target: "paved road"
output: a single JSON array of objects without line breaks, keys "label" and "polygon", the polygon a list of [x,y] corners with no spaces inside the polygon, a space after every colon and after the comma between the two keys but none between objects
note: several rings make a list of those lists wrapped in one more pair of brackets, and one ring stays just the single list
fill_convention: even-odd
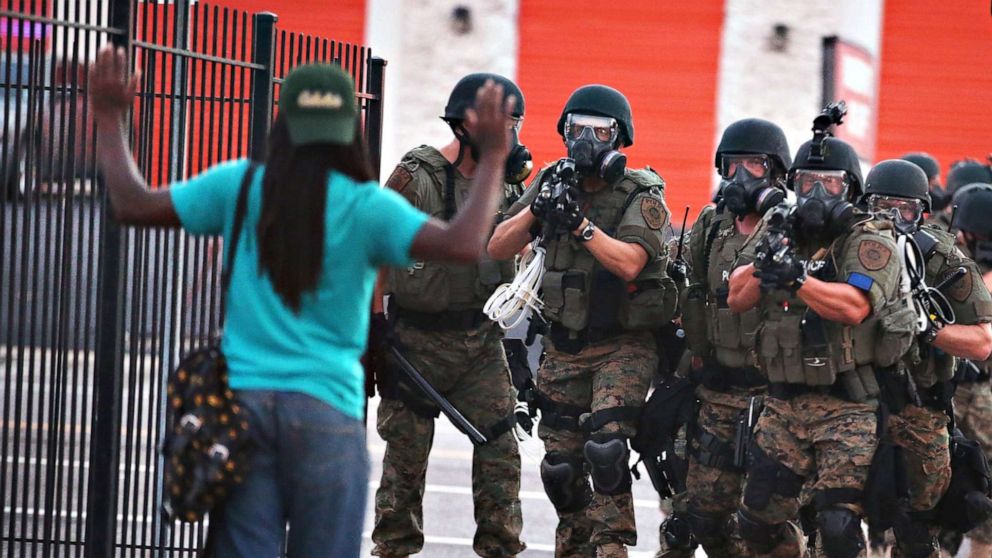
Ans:
[{"label": "paved road", "polygon": [[[424,504],[424,526],[427,544],[420,556],[435,558],[475,556],[471,547],[474,528],[471,488],[471,443],[442,417],[437,423],[437,429],[427,477],[427,487]],[[554,533],[557,519],[553,508],[543,492],[539,472],[539,463],[543,454],[541,443],[536,438],[521,444],[522,464],[522,480],[521,497],[524,520],[523,538],[529,548],[520,556],[529,557],[553,557]],[[658,498],[645,475],[640,481],[634,480],[636,519],[640,534],[639,543],[631,553],[631,557],[651,557],[657,549],[658,527],[662,517],[658,508]],[[363,556],[367,556],[370,549],[369,535],[372,525],[374,492],[381,474],[381,462],[385,445],[374,430],[375,410],[379,400],[374,400],[370,407],[370,429],[368,441],[373,467],[369,490],[369,508],[367,512]]]}]

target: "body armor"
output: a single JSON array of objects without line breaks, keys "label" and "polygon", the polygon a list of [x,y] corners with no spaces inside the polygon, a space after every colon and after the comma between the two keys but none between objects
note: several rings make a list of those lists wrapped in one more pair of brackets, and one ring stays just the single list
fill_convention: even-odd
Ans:
[{"label": "body armor", "polygon": [[[636,279],[628,285],[604,268],[577,238],[564,232],[548,241],[545,263],[546,271],[542,284],[543,313],[546,318],[568,330],[570,338],[578,338],[580,333],[591,330],[599,333],[656,329],[671,319],[675,312],[677,294],[674,283],[666,274],[668,255],[664,245],[657,246],[658,256],[649,261]],[[582,193],[580,199],[587,218],[612,237],[623,237],[625,233],[638,234],[636,226],[620,225],[627,209],[643,203],[643,198],[648,197],[661,203],[648,203],[649,209],[660,209],[664,207],[663,193],[664,183],[652,170],[627,170],[623,177],[603,190],[590,194]],[[537,178],[531,188],[538,188],[547,174],[546,168]]]},{"label": "body armor", "polygon": [[[498,262],[484,257],[478,264],[471,264],[416,261],[406,268],[391,268],[388,274],[388,289],[400,309],[431,313],[481,309],[498,285],[513,280],[513,261]],[[418,207],[434,218],[448,220],[454,215],[454,210],[464,202],[472,181],[463,177],[450,164],[437,149],[429,146],[421,146],[407,153],[400,165],[421,184]],[[512,192],[512,186],[506,185],[507,196]],[[430,188],[421,186],[429,180]]]},{"label": "body armor", "polygon": [[[915,337],[915,315],[908,304],[907,296],[885,292],[886,306],[877,310],[862,323],[853,326],[823,319],[810,310],[798,295],[780,289],[765,294],[759,304],[762,319],[758,334],[757,351],[761,368],[771,383],[799,384],[809,386],[834,386],[839,380],[849,400],[860,401],[877,396],[879,389],[873,369],[892,367],[906,353]],[[804,255],[812,258],[809,264],[810,276],[826,281],[845,280],[837,275],[837,268],[852,249],[857,254],[861,240],[884,236],[894,242],[890,223],[866,220],[855,225],[852,231],[835,239],[824,251],[808,249]]]},{"label": "body armor", "polygon": [[694,231],[689,244],[693,264],[692,281],[682,298],[683,321],[688,343],[694,354],[705,358],[713,356],[720,365],[737,368],[753,365],[751,354],[758,325],[759,310],[755,308],[739,314],[732,312],[727,304],[729,276],[749,235],[739,233],[735,225],[733,214],[725,210],[707,207],[699,217],[703,224],[698,234]]}]

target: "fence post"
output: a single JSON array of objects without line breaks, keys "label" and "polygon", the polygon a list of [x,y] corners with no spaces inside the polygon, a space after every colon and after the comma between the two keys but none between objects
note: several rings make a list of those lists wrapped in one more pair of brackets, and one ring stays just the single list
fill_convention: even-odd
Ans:
[{"label": "fence post", "polygon": [[384,75],[386,60],[380,57],[371,57],[368,61],[368,93],[374,97],[369,103],[369,107],[366,117],[366,141],[369,149],[374,172],[377,178],[380,173],[382,149],[382,135],[384,112]]},{"label": "fence post", "polygon": [[272,120],[275,24],[278,19],[276,14],[269,12],[261,12],[253,15],[253,31],[252,62],[263,67],[252,71],[249,156],[255,160],[263,160],[269,126]]},{"label": "fence post", "polygon": [[[113,218],[106,189],[100,188],[101,223],[98,258],[97,326],[94,357],[95,363],[93,407],[94,413],[92,437],[90,441],[90,467],[87,482],[87,512],[85,528],[85,555],[90,558],[99,558],[115,555],[120,428],[120,402],[122,381],[123,311],[122,251],[123,229]],[[112,35],[110,39],[115,46],[129,49],[131,38],[131,18],[132,0],[111,0],[109,12],[109,26],[126,32]]]}]

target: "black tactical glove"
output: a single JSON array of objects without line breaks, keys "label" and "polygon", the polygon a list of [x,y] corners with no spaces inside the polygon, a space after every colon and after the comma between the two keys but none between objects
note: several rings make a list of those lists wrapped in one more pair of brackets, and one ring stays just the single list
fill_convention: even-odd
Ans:
[{"label": "black tactical glove", "polygon": [[553,205],[550,188],[542,187],[530,205],[530,210],[540,221],[547,221]]},{"label": "black tactical glove", "polygon": [[780,254],[777,260],[773,257],[768,255],[760,259],[761,265],[757,259],[755,263],[756,270],[753,275],[761,280],[761,288],[763,292],[775,289],[783,289],[795,292],[805,283],[807,276],[805,261],[795,257],[791,250],[787,250],[784,254]]},{"label": "black tactical glove", "polygon": [[581,225],[585,217],[577,201],[571,200],[566,201],[558,201],[554,206],[551,212],[550,220],[563,230],[570,232],[577,230]]}]

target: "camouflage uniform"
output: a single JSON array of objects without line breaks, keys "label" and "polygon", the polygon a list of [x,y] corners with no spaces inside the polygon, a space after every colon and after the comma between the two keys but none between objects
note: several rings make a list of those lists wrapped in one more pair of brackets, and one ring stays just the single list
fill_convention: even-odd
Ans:
[{"label": "camouflage uniform", "polygon": [[[918,517],[935,506],[949,485],[951,475],[947,407],[946,399],[955,367],[955,358],[934,348],[921,345],[910,353],[919,357],[905,359],[916,392],[922,405],[917,405],[910,400],[904,407],[896,401],[886,429],[890,441],[904,449],[910,497],[909,510]],[[956,324],[971,325],[992,321],[992,297],[986,289],[976,265],[955,247],[955,238],[945,230],[926,224],[915,236],[924,253],[926,284],[934,286],[961,267],[965,267],[969,272],[946,290],[947,298],[955,313]],[[903,536],[913,540],[898,541],[901,545],[927,545],[927,540],[937,536],[940,529],[935,526],[926,526],[915,521]],[[939,549],[934,545],[930,557],[939,557]],[[929,537],[925,536],[923,530],[929,530]]]},{"label": "camouflage uniform", "polygon": [[[395,340],[407,358],[427,380],[491,440],[487,444],[474,447],[472,475],[473,497],[477,527],[473,545],[476,554],[486,557],[513,557],[526,548],[519,538],[523,524],[519,499],[520,465],[518,445],[510,430],[516,397],[501,344],[502,332],[480,312],[483,304],[496,285],[510,277],[509,264],[484,260],[480,265],[457,265],[416,262],[408,269],[390,269],[388,290],[395,304],[389,310],[396,313]],[[380,389],[383,398],[378,409],[377,430],[386,443],[382,479],[375,499],[374,556],[405,556],[419,552],[424,545],[422,507],[426,470],[438,410],[413,387],[395,379]],[[454,208],[444,200],[451,195],[455,206],[462,205],[472,182],[459,174],[436,149],[424,146],[408,152],[387,183],[415,205],[439,219],[449,218]],[[450,171],[452,191],[444,192]]]},{"label": "camouflage uniform", "polygon": [[[865,545],[857,516],[862,513],[861,498],[877,443],[876,418],[878,387],[873,369],[894,365],[908,348],[914,336],[913,315],[899,289],[901,266],[889,223],[865,219],[827,246],[797,246],[799,255],[813,260],[808,265],[811,277],[860,285],[872,304],[872,314],[861,325],[849,326],[825,320],[810,312],[800,296],[780,288],[763,294],[758,304],[761,321],[756,343],[759,366],[769,381],[769,393],[754,432],[739,519],[742,536],[755,552],[775,556],[799,556],[802,544],[797,531],[786,523],[799,517],[800,497],[806,484],[817,512],[820,542],[826,537],[839,546],[860,548],[863,556]],[[749,257],[764,232],[760,229],[745,245],[744,253]]]},{"label": "camouflage uniform", "polygon": [[[584,456],[589,443],[620,439],[626,453],[626,441],[636,433],[636,421],[658,363],[655,341],[649,331],[671,320],[675,305],[674,286],[664,273],[668,261],[662,235],[669,215],[662,193],[663,181],[652,171],[626,171],[623,177],[602,190],[580,195],[586,217],[604,233],[623,241],[641,245],[649,256],[647,265],[635,281],[626,286],[599,264],[578,239],[566,232],[548,244],[542,290],[545,317],[551,321],[551,332],[544,337],[546,354],[536,379],[542,413],[539,434],[548,453],[542,463],[542,479],[560,518],[556,534],[556,557],[589,557],[623,545],[637,544],[626,454],[618,458],[616,473],[626,476],[611,493],[590,490],[587,465]],[[546,168],[508,213],[526,211],[547,174]],[[569,477],[557,484],[552,468]]]},{"label": "camouflage uniform", "polygon": [[[967,438],[979,442],[988,457],[992,457],[992,385],[989,380],[989,374],[992,370],[992,359],[979,364],[985,377],[978,382],[958,383],[954,396],[954,404],[956,425]],[[992,544],[992,520],[988,520],[965,535],[982,544]],[[992,265],[984,262],[977,262],[981,276],[992,272]],[[984,281],[979,282],[984,286]]]},{"label": "camouflage uniform", "polygon": [[693,535],[711,557],[751,555],[735,527],[734,513],[737,509],[743,484],[744,470],[733,465],[734,445],[738,420],[751,398],[764,393],[765,381],[753,364],[751,352],[758,323],[758,309],[753,309],[742,314],[732,314],[726,302],[729,275],[736,266],[748,262],[736,261],[747,236],[738,231],[734,216],[721,206],[705,208],[695,222],[689,236],[690,284],[680,301],[688,344],[694,357],[691,374],[699,401],[699,411],[689,448],[689,468],[686,482],[687,488],[686,517],[693,530]]}]

